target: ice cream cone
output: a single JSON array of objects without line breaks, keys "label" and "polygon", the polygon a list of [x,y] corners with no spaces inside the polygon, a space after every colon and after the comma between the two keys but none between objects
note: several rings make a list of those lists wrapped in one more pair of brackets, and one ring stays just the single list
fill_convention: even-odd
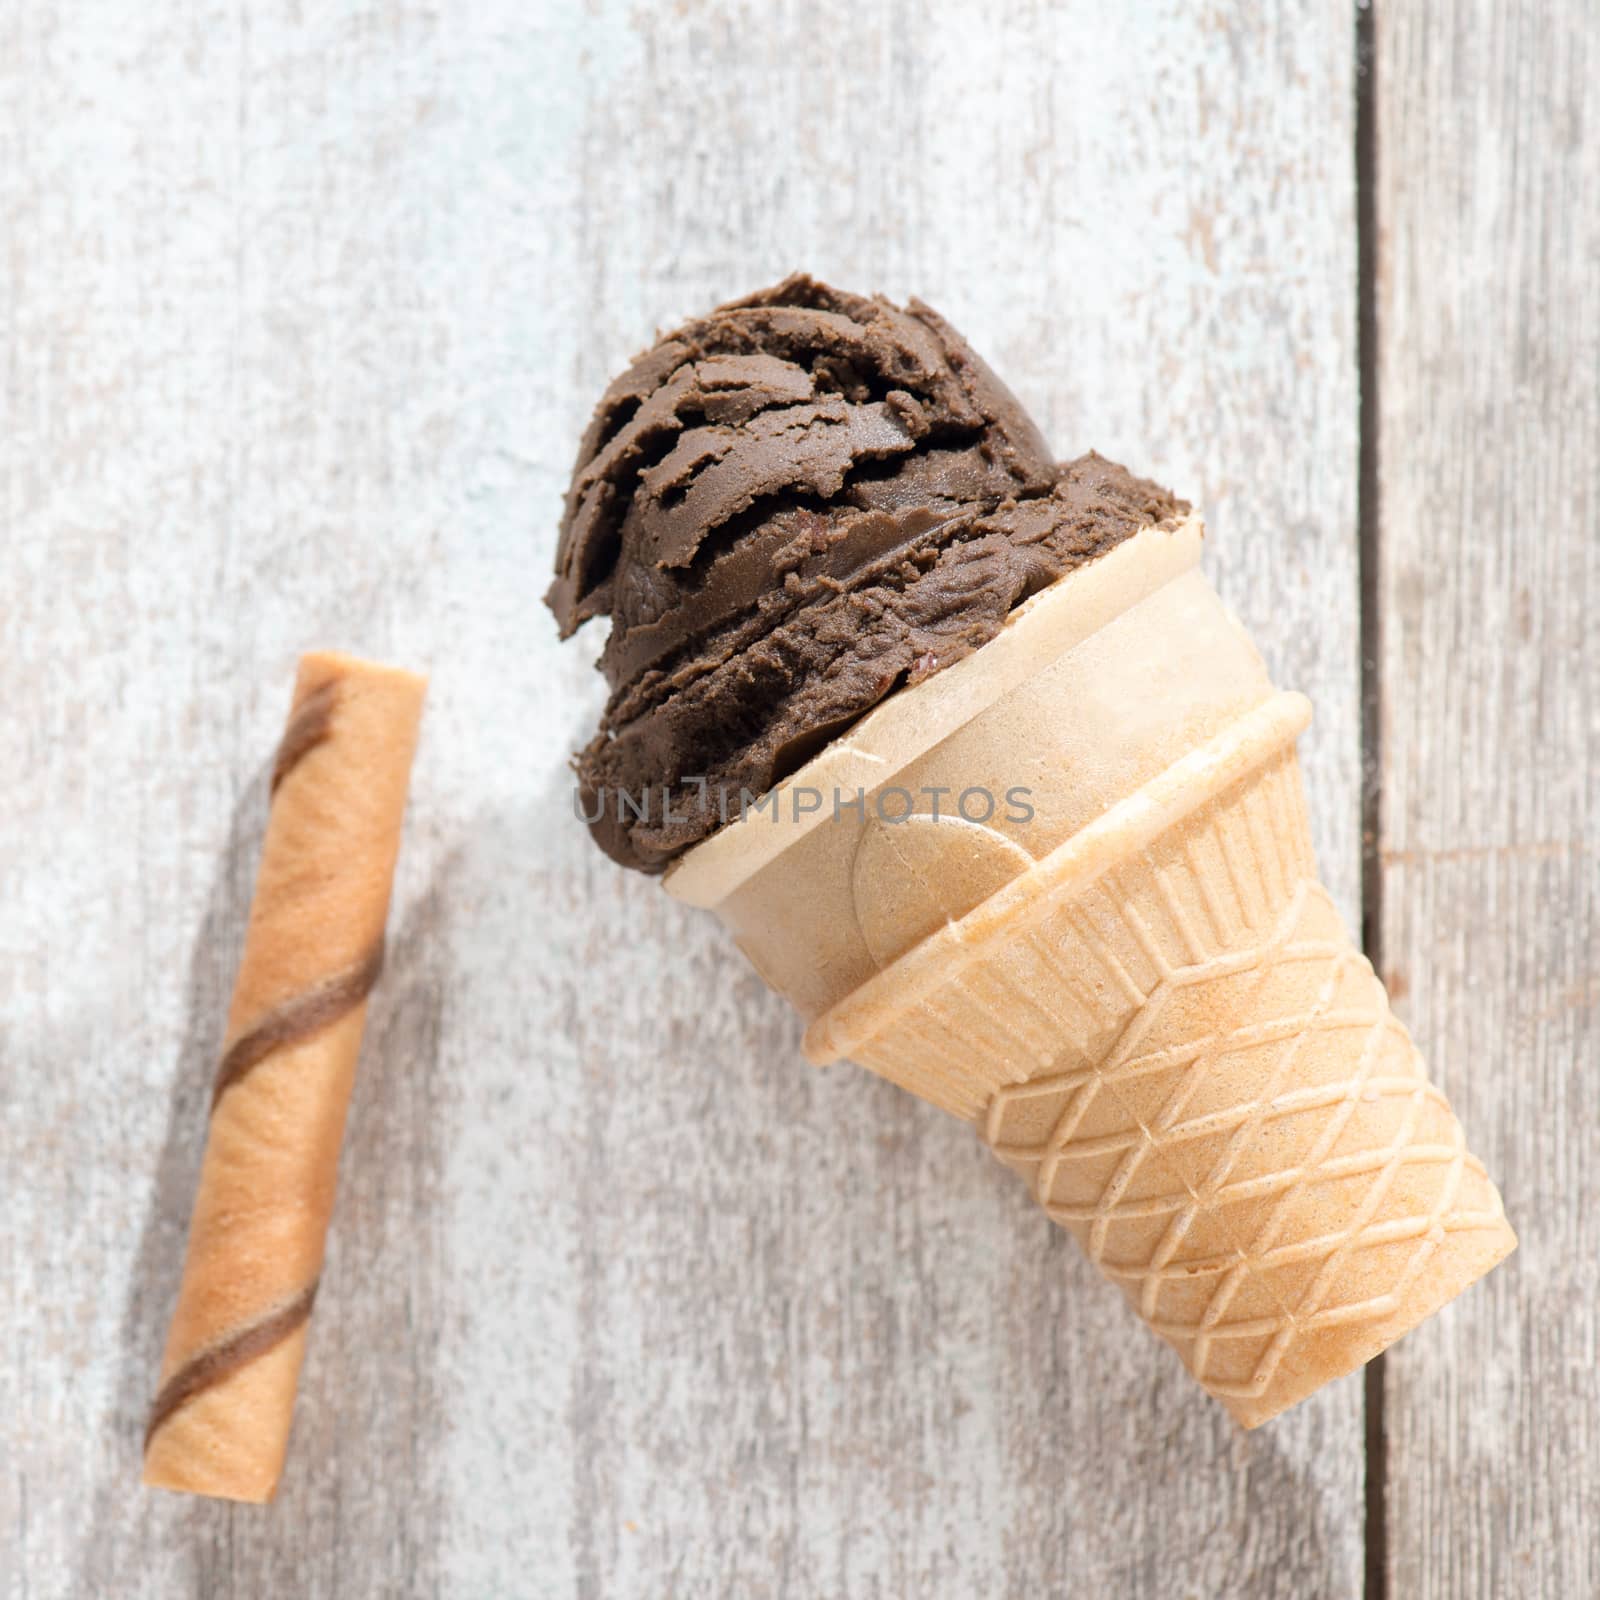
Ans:
[{"label": "ice cream cone", "polygon": [[1315,875],[1294,741],[1311,716],[1304,697],[1275,691],[1255,650],[1197,568],[1202,530],[1193,516],[1174,528],[1151,527],[1033,597],[984,648],[891,698],[749,813],[692,850],[667,877],[670,893],[718,912],[762,974],[807,1018],[806,1053],[820,1063],[846,1056],[970,1122],[1241,1424],[1253,1426],[1363,1363],[1489,1270],[1516,1246],[1498,1195]]}]

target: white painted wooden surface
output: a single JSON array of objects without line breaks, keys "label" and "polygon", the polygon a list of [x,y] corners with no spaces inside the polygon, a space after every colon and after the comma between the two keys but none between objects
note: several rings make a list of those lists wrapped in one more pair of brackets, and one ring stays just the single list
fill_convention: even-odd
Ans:
[{"label": "white painted wooden surface", "polygon": [[[923,294],[986,350],[1067,453],[1094,445],[1202,499],[1215,536],[1210,567],[1286,683],[1313,693],[1320,715],[1305,747],[1324,873],[1353,918],[1358,908],[1356,425],[1351,19],[1343,6],[1045,3],[778,4],[368,0],[234,5],[38,0],[0,20],[0,508],[0,1447],[0,1596],[1055,1594],[1353,1596],[1362,1584],[1361,1380],[1351,1379],[1249,1439],[1235,1432],[965,1131],[865,1076],[804,1066],[794,1023],[705,922],[598,857],[569,813],[564,758],[598,712],[597,641],[560,651],[538,602],[576,431],[606,378],[661,325],[803,265],[851,286]],[[373,1011],[286,1484],[270,1511],[188,1502],[138,1488],[138,1435],[175,1287],[211,1072],[264,816],[264,776],[299,648],[325,642],[431,667],[435,676],[391,932],[393,962]]]},{"label": "white painted wooden surface", "polygon": [[1379,17],[1385,252],[1380,311],[1383,372],[1384,956],[1402,1015],[1426,1046],[1476,1148],[1499,1179],[1522,1245],[1505,1269],[1394,1351],[1387,1366],[1391,1593],[1437,1600],[1600,1595],[1600,732],[1600,266],[1600,9],[1523,1],[1447,0],[1422,17],[1402,6]]}]

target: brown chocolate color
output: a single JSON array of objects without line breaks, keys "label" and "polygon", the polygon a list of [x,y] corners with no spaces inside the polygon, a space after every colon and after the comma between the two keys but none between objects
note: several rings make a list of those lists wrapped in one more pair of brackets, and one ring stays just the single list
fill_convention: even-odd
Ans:
[{"label": "brown chocolate color", "polygon": [[607,389],[583,438],[567,499],[549,604],[565,637],[594,616],[610,616],[612,631],[600,662],[612,691],[598,734],[576,759],[583,808],[598,843],[621,864],[657,872],[721,825],[720,792],[736,816],[741,792],[761,796],[897,688],[918,682],[988,642],[1020,601],[1146,527],[1188,511],[1167,491],[1092,453],[1058,466],[1031,418],[952,327],[916,299],[905,310],[796,276],[690,323],[656,344]]},{"label": "brown chocolate color", "polygon": [[354,965],[293,996],[258,1021],[226,1050],[213,1086],[213,1108],[226,1091],[278,1051],[314,1036],[366,1001],[381,974],[385,955],[385,943],[382,938]]},{"label": "brown chocolate color", "polygon": [[221,1382],[276,1347],[309,1320],[319,1285],[320,1277],[281,1306],[256,1321],[231,1332],[226,1338],[191,1359],[161,1388],[148,1415],[144,1443],[147,1451],[154,1435],[176,1411],[194,1397]]},{"label": "brown chocolate color", "polygon": [[329,680],[311,693],[294,711],[279,745],[269,788],[275,794],[280,784],[308,753],[331,737],[334,709],[337,699],[337,680]]}]

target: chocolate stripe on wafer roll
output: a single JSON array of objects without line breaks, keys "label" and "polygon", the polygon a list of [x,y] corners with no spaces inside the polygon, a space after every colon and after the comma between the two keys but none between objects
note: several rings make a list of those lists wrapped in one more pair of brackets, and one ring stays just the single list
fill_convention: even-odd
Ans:
[{"label": "chocolate stripe on wafer roll", "polygon": [[286,1002],[255,1023],[226,1050],[219,1067],[213,1093],[213,1106],[224,1092],[277,1050],[314,1035],[365,1001],[381,973],[384,957],[384,944],[381,936],[376,946],[355,965]]},{"label": "chocolate stripe on wafer roll", "polygon": [[146,1427],[145,1445],[173,1412],[204,1390],[215,1385],[257,1357],[266,1354],[309,1320],[320,1279],[278,1308],[233,1333],[189,1361],[164,1384],[153,1403]]},{"label": "chocolate stripe on wafer roll", "polygon": [[293,711],[278,748],[270,788],[274,793],[286,776],[310,750],[329,737],[332,725],[332,713],[336,691],[336,680],[329,680],[306,697]]},{"label": "chocolate stripe on wafer roll", "polygon": [[408,673],[334,654],[303,657],[288,723],[274,768],[271,810],[212,1106],[184,1273],[146,1436],[144,1481],[164,1487],[246,1501],[270,1500],[281,1474],[311,1311],[321,1273],[339,1150],[369,996],[381,972],[388,905],[425,682]]}]

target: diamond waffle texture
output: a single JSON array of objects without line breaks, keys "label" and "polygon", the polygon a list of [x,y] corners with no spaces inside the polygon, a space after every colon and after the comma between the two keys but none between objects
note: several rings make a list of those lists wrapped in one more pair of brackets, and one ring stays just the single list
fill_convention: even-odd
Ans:
[{"label": "diamond waffle texture", "polygon": [[1495,1188],[1465,1145],[1459,1126],[1315,875],[1297,764],[1291,748],[1026,927],[989,960],[968,966],[855,1054],[865,1064],[944,1103],[987,1094],[977,1122],[998,1156],[1025,1177],[1048,1216],[1068,1229],[1208,1389],[1251,1424],[1371,1356],[1506,1254],[1514,1243]]}]

